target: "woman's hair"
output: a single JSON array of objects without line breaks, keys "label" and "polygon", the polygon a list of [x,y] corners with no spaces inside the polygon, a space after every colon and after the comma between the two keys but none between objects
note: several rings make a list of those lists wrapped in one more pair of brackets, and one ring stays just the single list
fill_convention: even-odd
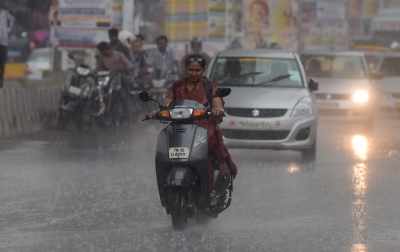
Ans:
[{"label": "woman's hair", "polygon": [[202,55],[198,54],[191,54],[187,56],[185,60],[185,66],[188,66],[192,63],[196,63],[200,65],[204,70],[205,68],[207,63],[205,58]]}]

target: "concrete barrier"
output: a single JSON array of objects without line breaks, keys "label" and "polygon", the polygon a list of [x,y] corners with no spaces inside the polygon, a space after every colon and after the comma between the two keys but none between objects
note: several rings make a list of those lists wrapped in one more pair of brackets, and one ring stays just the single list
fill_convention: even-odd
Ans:
[{"label": "concrete barrier", "polygon": [[[23,134],[30,134],[51,126],[55,126],[60,97],[61,86],[53,83],[63,83],[59,80],[46,83],[28,83],[6,82],[4,88],[0,90],[0,137],[10,137]],[[150,102],[144,103],[140,101],[138,95],[132,98],[130,106],[135,120],[140,121],[146,113],[156,110],[157,106]]]},{"label": "concrete barrier", "polygon": [[28,87],[7,87],[0,90],[0,137],[9,137],[24,134],[29,134],[37,131],[48,125],[50,121],[53,121],[56,116],[60,92],[60,87],[38,87],[30,86]]}]

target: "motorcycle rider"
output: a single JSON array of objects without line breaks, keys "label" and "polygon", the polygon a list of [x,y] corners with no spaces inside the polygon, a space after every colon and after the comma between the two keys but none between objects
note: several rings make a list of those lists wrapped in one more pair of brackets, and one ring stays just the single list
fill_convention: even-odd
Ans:
[{"label": "motorcycle rider", "polygon": [[134,70],[134,66],[122,53],[112,49],[111,45],[106,42],[100,42],[97,46],[97,50],[100,52],[97,58],[97,62],[96,71],[106,71],[122,73],[124,78],[122,78],[122,90],[119,98],[122,105],[123,112],[126,117],[128,124],[130,121],[129,100],[128,95],[128,85],[126,76],[128,76]]},{"label": "motorcycle rider", "polygon": [[155,79],[167,79],[169,82],[168,78],[171,78],[170,75],[178,75],[178,64],[174,53],[168,46],[168,39],[166,35],[162,35],[156,38],[157,49],[150,52],[150,60],[153,70]]},{"label": "motorcycle rider", "polygon": [[184,57],[182,61],[182,65],[183,67],[185,66],[185,62],[187,57],[192,54],[198,54],[202,56],[206,61],[206,63],[207,67],[210,61],[211,61],[211,57],[205,52],[203,50],[203,41],[196,37],[192,39],[190,43],[190,48],[191,50],[189,54]]},{"label": "motorcycle rider", "polygon": [[[175,82],[172,87],[169,88],[165,101],[165,106],[168,107],[176,100],[185,100],[183,99],[194,100],[203,104],[211,104],[212,116],[207,120],[197,122],[201,126],[208,129],[208,136],[209,154],[216,158],[218,162],[220,174],[220,177],[228,176],[231,175],[234,179],[237,174],[237,167],[234,163],[226,147],[223,142],[222,133],[218,125],[222,120],[224,113],[223,101],[222,98],[216,96],[217,84],[213,83],[203,76],[206,65],[206,60],[200,55],[195,54],[187,56],[185,62],[186,76],[183,78]],[[212,165],[210,162],[208,170],[210,184],[209,193],[215,188],[212,188],[214,182]],[[151,119],[156,114],[152,113],[146,116]]]},{"label": "motorcycle rider", "polygon": [[119,38],[119,30],[115,28],[111,28],[110,30],[109,28],[108,34],[111,48],[115,50],[124,54],[126,58],[130,60],[130,52],[128,47],[124,45],[124,44]]},{"label": "motorcycle rider", "polygon": [[136,70],[134,75],[140,86],[142,90],[146,90],[150,89],[151,80],[151,76],[149,72],[149,56],[146,50],[145,51],[143,47],[144,45],[144,36],[140,34],[136,34],[138,35],[135,35],[135,39],[131,41],[131,60],[134,65]]}]

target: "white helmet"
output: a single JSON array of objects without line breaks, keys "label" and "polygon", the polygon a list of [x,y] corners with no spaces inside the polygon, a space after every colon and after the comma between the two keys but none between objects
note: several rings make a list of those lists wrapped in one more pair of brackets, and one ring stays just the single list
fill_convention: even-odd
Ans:
[{"label": "white helmet", "polygon": [[132,42],[135,38],[134,34],[128,31],[124,30],[122,31],[120,31],[119,35],[119,39],[124,45],[128,47],[130,46],[130,42]]},{"label": "white helmet", "polygon": [[392,48],[390,49],[399,49],[400,45],[399,42],[395,41],[392,42],[390,47]]}]

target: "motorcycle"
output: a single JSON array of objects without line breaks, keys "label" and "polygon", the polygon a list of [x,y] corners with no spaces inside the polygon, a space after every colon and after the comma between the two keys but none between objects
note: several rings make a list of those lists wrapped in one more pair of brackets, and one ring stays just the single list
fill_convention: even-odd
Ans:
[{"label": "motorcycle", "polygon": [[152,87],[151,91],[150,91],[157,100],[161,103],[164,101],[167,89],[177,80],[179,79],[179,77],[178,70],[174,68],[163,75],[159,69],[149,69],[152,74]]},{"label": "motorcycle", "polygon": [[[151,101],[157,103],[160,109],[155,118],[147,118],[143,120],[154,119],[158,119],[169,124],[161,131],[158,138],[156,156],[156,172],[160,199],[162,205],[166,210],[167,214],[171,215],[172,224],[175,229],[181,229],[185,227],[189,218],[195,217],[197,219],[217,217],[219,214],[230,206],[232,194],[232,186],[233,178],[230,176],[219,176],[219,166],[215,157],[209,155],[208,148],[208,133],[207,129],[200,126],[196,122],[209,119],[211,115],[210,110],[203,105],[195,101],[189,100],[177,101],[169,108],[165,108],[160,105],[157,100],[152,97],[146,92],[142,92],[139,96],[142,101],[147,102]],[[217,90],[217,95],[221,97],[225,97],[229,95],[231,90],[227,88]],[[212,176],[212,180],[213,186],[209,184]],[[209,192],[210,186],[215,189]],[[210,164],[212,164],[212,171],[210,171]]]},{"label": "motorcycle", "polygon": [[[96,87],[96,79],[88,65],[82,64],[76,64],[75,68],[68,72],[62,92],[59,110],[58,125],[60,129],[64,129],[72,119],[75,123],[76,127],[80,130],[87,130],[92,127],[95,117],[99,115],[99,112],[102,106],[102,100]],[[73,56],[70,57],[74,60]]]},{"label": "motorcycle", "polygon": [[125,73],[121,72],[100,71],[96,75],[96,79],[98,84],[99,90],[103,99],[105,106],[104,116],[103,116],[105,124],[108,126],[118,126],[122,123],[124,118],[130,116],[126,114],[131,112],[128,111],[123,111],[130,106],[127,104],[122,104],[125,102],[129,102],[128,96],[131,95],[129,89],[126,85],[130,84],[131,80],[127,77]]}]

